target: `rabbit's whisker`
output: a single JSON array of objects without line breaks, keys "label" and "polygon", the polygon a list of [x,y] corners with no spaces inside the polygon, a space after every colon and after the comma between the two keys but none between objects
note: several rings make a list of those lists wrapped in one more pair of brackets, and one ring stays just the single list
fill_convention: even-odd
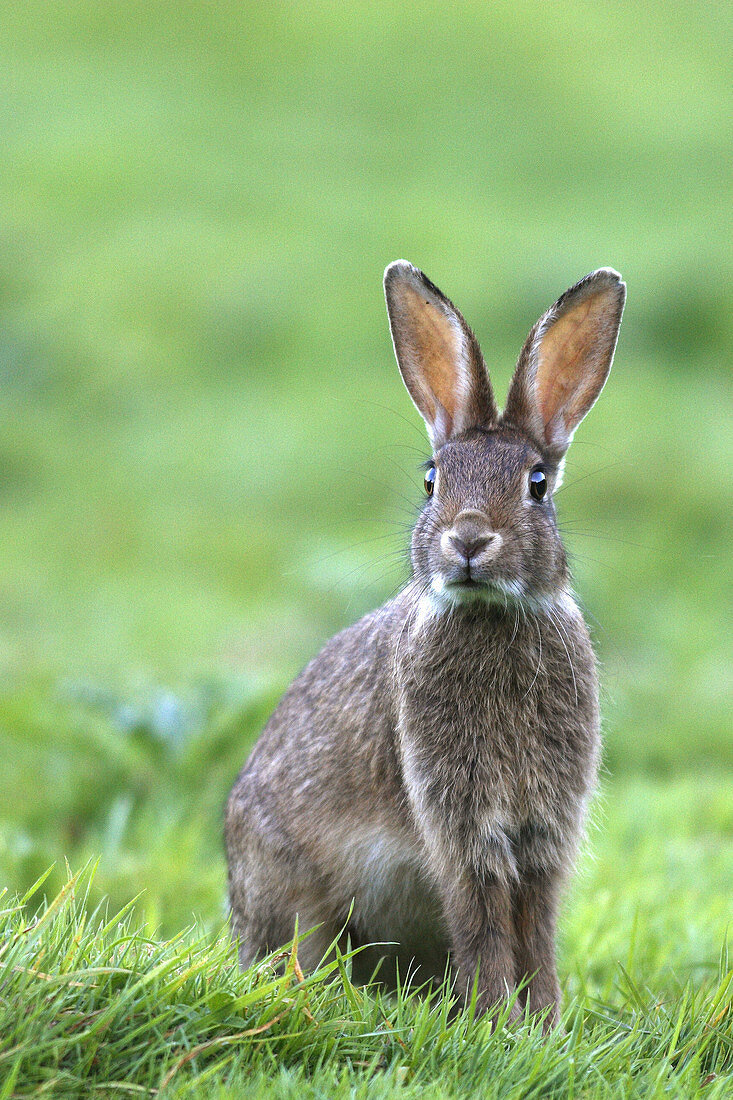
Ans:
[{"label": "rabbit's whisker", "polygon": [[[411,420],[397,410],[389,406],[376,401],[364,398],[353,398],[350,394],[349,399],[349,404],[353,402],[358,405],[367,406],[385,411],[390,413],[401,420],[417,433],[420,438],[426,451],[424,432]],[[337,402],[342,400],[333,394],[333,400]]]},{"label": "rabbit's whisker", "polygon": [[537,630],[538,642],[538,654],[537,667],[532,682],[522,698],[522,701],[530,694],[538,678],[542,661],[542,640],[540,627],[536,616],[532,616]]},{"label": "rabbit's whisker", "polygon": [[646,550],[652,552],[656,551],[658,548],[647,544],[643,544],[607,535],[603,533],[581,531],[570,526],[566,522],[559,526],[564,535],[568,535],[572,538],[592,538],[615,543],[633,548]]},{"label": "rabbit's whisker", "polygon": [[516,603],[514,606],[514,626],[513,630],[512,635],[508,644],[508,650],[511,648],[516,637],[519,626],[519,607]]},{"label": "rabbit's whisker", "polygon": [[570,482],[563,483],[553,494],[556,497],[566,491],[567,489],[577,485],[591,477],[621,465],[621,459],[594,469]]},{"label": "rabbit's whisker", "polygon": [[576,705],[578,704],[578,695],[575,671],[566,640],[561,630],[558,622],[553,614],[551,607],[547,607],[547,612],[548,618],[555,630],[562,644],[566,654],[572,678]]},{"label": "rabbit's whisker", "polygon": [[[313,560],[313,565],[319,566],[338,557],[339,555],[348,553],[351,551],[383,540],[396,538],[398,536],[393,532],[389,532],[384,534],[378,535],[349,544]],[[404,547],[400,547],[399,552],[404,554]]]}]

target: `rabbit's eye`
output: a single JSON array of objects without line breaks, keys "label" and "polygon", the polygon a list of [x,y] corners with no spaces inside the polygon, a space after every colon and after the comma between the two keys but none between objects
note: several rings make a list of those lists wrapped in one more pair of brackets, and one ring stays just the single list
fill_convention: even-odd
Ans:
[{"label": "rabbit's eye", "polygon": [[424,481],[424,485],[426,493],[429,497],[433,494],[437,473],[435,466],[430,466],[426,472]]},{"label": "rabbit's eye", "polygon": [[529,487],[531,496],[537,501],[541,501],[546,497],[548,486],[547,479],[544,471],[540,466],[531,471],[529,478]]}]

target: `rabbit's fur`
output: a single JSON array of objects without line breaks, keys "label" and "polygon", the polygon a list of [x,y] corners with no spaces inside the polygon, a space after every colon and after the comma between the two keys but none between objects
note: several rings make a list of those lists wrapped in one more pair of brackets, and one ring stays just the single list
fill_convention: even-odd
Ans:
[{"label": "rabbit's fur", "polygon": [[[293,937],[296,917],[300,931],[319,926],[300,946],[302,963],[314,967],[344,926],[355,944],[384,944],[365,953],[367,971],[384,954],[423,977],[443,977],[448,959],[462,995],[477,987],[480,1011],[498,1003],[530,976],[512,1011],[548,1009],[548,1022],[556,1020],[560,998],[553,948],[558,897],[573,860],[596,777],[600,744],[596,669],[588,632],[573,597],[552,497],[573,432],[598,395],[611,367],[626,290],[616,271],[600,268],[567,291],[533,328],[519,357],[504,413],[499,413],[477,341],[456,308],[419,270],[399,260],[384,273],[388,312],[400,372],[432,438],[434,491],[427,497],[411,538],[412,579],[397,597],[334,637],[291,685],[263,732],[231,792],[226,817],[230,899],[242,966]],[[542,500],[530,496],[529,477],[539,467],[547,480]]]}]

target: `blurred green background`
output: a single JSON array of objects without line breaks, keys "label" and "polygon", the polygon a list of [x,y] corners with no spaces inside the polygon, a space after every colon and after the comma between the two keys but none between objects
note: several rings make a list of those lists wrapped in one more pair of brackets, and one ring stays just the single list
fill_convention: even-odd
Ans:
[{"label": "blurred green background", "polygon": [[[402,255],[419,265],[458,303],[481,340],[501,400],[528,327],[567,286],[596,266],[614,265],[628,281],[628,303],[611,381],[571,448],[560,510],[579,590],[599,651],[603,675],[607,778],[594,844],[599,862],[579,880],[567,947],[586,954],[599,892],[607,888],[621,946],[640,910],[658,913],[668,890],[691,891],[684,933],[668,913],[658,939],[699,960],[719,946],[733,888],[733,740],[731,736],[731,372],[730,5],[678,3],[423,4],[65,2],[6,8],[0,51],[0,502],[0,880],[15,890],[50,863],[101,856],[97,887],[121,902],[143,888],[142,913],[168,931],[197,916],[215,922],[225,910],[220,811],[229,785],[280,690],[329,635],[387,597],[406,577],[407,528],[418,504],[426,438],[394,365],[381,288],[383,266]],[[635,867],[641,893],[628,900]]]}]

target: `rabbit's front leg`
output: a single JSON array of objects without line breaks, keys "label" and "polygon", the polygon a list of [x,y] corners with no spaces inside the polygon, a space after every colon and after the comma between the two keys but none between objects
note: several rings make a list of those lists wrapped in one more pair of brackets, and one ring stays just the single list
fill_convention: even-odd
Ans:
[{"label": "rabbit's front leg", "polygon": [[516,954],[517,974],[519,978],[529,977],[529,983],[520,995],[523,1002],[528,1001],[531,1012],[540,1012],[549,1008],[545,1023],[546,1030],[556,1025],[559,1019],[560,993],[555,960],[556,921],[560,874],[557,869],[538,870],[525,868],[520,873],[520,880],[514,891],[514,923],[516,938]]},{"label": "rabbit's front leg", "polygon": [[[477,1012],[482,1013],[506,1000],[514,990],[516,973],[513,940],[513,919],[511,886],[499,876],[489,875],[479,878],[464,869],[454,877],[448,877],[443,884],[444,911],[451,942],[451,959],[453,968],[457,973],[456,990],[470,1002],[475,982],[477,987]],[[522,1013],[518,1004],[512,1007],[511,1018],[516,1019]]]}]

